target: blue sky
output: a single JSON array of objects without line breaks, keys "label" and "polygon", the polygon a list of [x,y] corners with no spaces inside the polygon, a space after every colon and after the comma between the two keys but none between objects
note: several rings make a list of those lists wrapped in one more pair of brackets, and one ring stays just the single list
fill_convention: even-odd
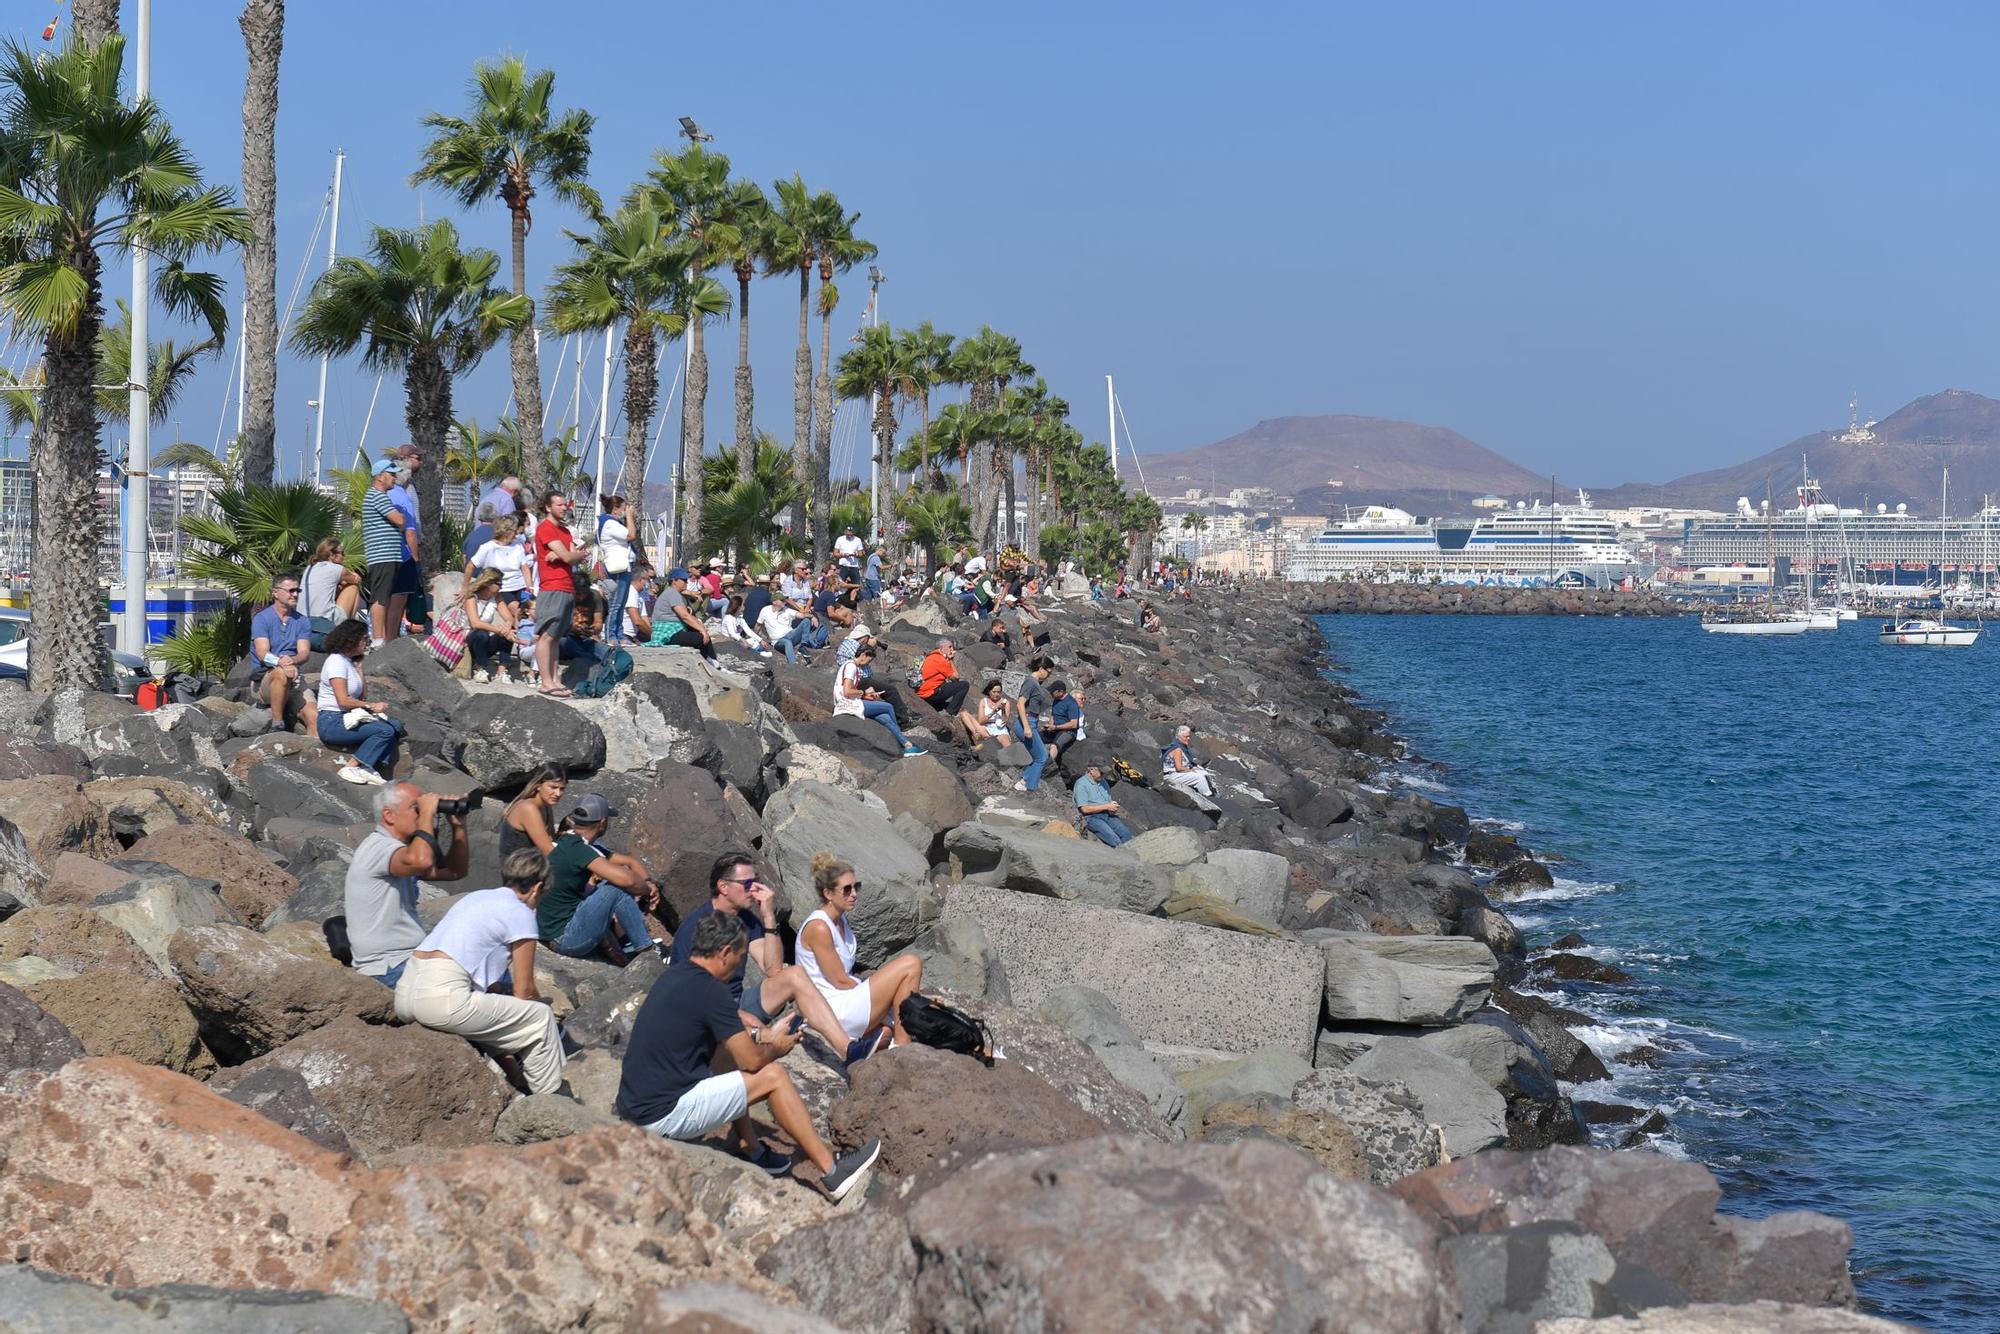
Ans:
[{"label": "blue sky", "polygon": [[[1667,477],[1744,458],[1843,419],[1851,392],[1873,416],[1945,386],[2000,392],[1995,247],[1993,12],[1970,5],[1268,5],[758,6],[728,18],[655,4],[293,2],[286,39],[279,126],[281,308],[320,208],[337,144],[348,151],[342,247],[359,249],[367,223],[414,223],[420,200],[408,183],[426,110],[460,108],[472,62],[511,49],[558,71],[558,101],[596,113],[594,184],[615,196],[692,114],[743,174],[764,183],[794,171],[841,196],[882,251],[885,319],[1013,332],[1092,437],[1103,436],[1103,374],[1114,373],[1141,449],[1200,445],[1276,415],[1349,412],[1448,425],[1534,469],[1593,484]],[[159,5],[153,87],[215,180],[237,181],[243,53],[231,4]],[[788,439],[795,288],[771,280],[752,294],[759,425]],[[308,452],[317,366],[285,357],[280,368],[280,458]],[[334,365],[328,439],[352,450],[374,378]],[[711,337],[710,441],[731,436],[731,327]],[[508,393],[504,351],[459,385],[459,412],[491,419]],[[219,363],[177,413],[186,436],[212,443],[223,399]],[[529,251],[538,274],[558,259],[574,214],[543,199]],[[505,250],[505,212],[496,204],[461,220],[467,238]],[[401,438],[401,395],[385,384],[370,441]],[[855,274],[835,323],[837,341],[853,331],[865,295]],[[31,42],[48,15],[16,6]]]}]

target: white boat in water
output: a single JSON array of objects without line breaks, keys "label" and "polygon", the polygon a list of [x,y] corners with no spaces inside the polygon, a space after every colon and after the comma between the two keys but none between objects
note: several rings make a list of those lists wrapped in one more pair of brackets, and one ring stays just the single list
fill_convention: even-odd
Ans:
[{"label": "white boat in water", "polygon": [[1704,632],[1718,634],[1779,636],[1804,634],[1815,627],[1810,621],[1796,614],[1794,618],[1765,618],[1761,616],[1741,619],[1704,619],[1700,625]]},{"label": "white boat in water", "polygon": [[1887,645],[1929,647],[1968,647],[1973,645],[1982,633],[1981,628],[1955,625],[1939,620],[1920,618],[1908,618],[1882,624],[1877,644]]},{"label": "white boat in water", "polygon": [[1841,618],[1835,609],[1827,608],[1809,607],[1803,610],[1796,610],[1783,613],[1783,619],[1803,622],[1809,630],[1836,631]]}]

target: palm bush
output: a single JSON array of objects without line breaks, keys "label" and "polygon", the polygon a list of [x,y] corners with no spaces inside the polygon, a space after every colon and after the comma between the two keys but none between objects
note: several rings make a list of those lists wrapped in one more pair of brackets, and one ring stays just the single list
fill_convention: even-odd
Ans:
[{"label": "palm bush", "polygon": [[[183,516],[180,527],[192,544],[183,556],[183,567],[190,580],[216,584],[229,592],[233,605],[212,619],[175,634],[157,648],[160,658],[180,670],[222,675],[249,651],[250,623],[255,610],[270,602],[273,582],[282,575],[299,576],[320,540],[340,533],[347,522],[339,503],[326,497],[307,482],[265,487],[231,487],[213,495],[214,512]],[[359,553],[359,540],[349,540],[350,553]]]},{"label": "palm bush", "polygon": [[757,568],[757,552],[772,550],[784,536],[778,520],[801,494],[787,448],[766,433],[760,436],[752,477],[742,481],[737,474],[738,461],[734,455],[711,455],[704,461],[706,502],[698,548],[688,553],[690,557],[733,549],[738,563]]}]

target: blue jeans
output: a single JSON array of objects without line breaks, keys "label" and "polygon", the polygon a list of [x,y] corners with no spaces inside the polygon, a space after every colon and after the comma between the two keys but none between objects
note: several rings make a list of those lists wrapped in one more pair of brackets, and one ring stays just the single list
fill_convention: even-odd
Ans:
[{"label": "blue jeans", "polygon": [[1037,790],[1048,760],[1048,751],[1037,730],[1024,731],[1017,718],[1009,724],[1013,736],[1028,747],[1032,760],[1024,772],[1023,778],[1028,790]]},{"label": "blue jeans", "polygon": [[1101,812],[1084,816],[1085,827],[1104,844],[1117,848],[1129,841],[1133,836],[1128,827],[1115,815]]},{"label": "blue jeans", "polygon": [[600,662],[605,660],[608,651],[605,644],[597,640],[574,635],[566,635],[558,641],[558,661],[581,660]]},{"label": "blue jeans", "polygon": [[891,732],[900,746],[907,748],[910,744],[897,723],[893,706],[887,700],[864,700],[862,704],[863,715],[867,718],[880,722]]},{"label": "blue jeans", "polygon": [[359,728],[348,728],[343,721],[341,709],[321,710],[317,724],[318,736],[323,743],[335,747],[353,747],[355,757],[363,765],[386,777],[393,768],[400,742],[406,733],[403,725],[391,718],[380,718],[362,723]]},{"label": "blue jeans", "polygon": [[830,636],[830,628],[827,623],[808,621],[802,623],[795,633],[799,633],[798,646],[807,650],[816,650],[824,648],[827,644]]},{"label": "blue jeans", "polygon": [[556,952],[572,958],[587,957],[597,952],[602,939],[614,918],[624,931],[628,943],[634,950],[653,938],[645,914],[634,897],[616,885],[600,882],[596,888],[581,901],[566,927],[552,946]]},{"label": "blue jeans", "polygon": [[611,576],[611,590],[606,604],[607,622],[607,638],[611,644],[620,644],[624,642],[623,628],[625,623],[625,609],[630,590],[632,575],[629,568],[625,573]]},{"label": "blue jeans", "polygon": [[882,579],[868,578],[863,580],[863,598],[869,600],[880,600],[884,591],[884,585]]},{"label": "blue jeans", "polygon": [[393,991],[399,982],[408,962],[407,958],[375,979],[381,982]]}]

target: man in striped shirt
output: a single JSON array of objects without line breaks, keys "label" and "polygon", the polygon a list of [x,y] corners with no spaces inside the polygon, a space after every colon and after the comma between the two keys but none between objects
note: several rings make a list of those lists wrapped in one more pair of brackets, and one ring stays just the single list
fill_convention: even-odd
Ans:
[{"label": "man in striped shirt", "polygon": [[400,634],[407,594],[396,592],[399,568],[405,560],[415,561],[417,553],[415,532],[389,494],[395,484],[396,460],[386,456],[375,462],[370,489],[364,495],[362,513],[366,570],[362,588],[369,601],[373,645],[377,647]]}]

